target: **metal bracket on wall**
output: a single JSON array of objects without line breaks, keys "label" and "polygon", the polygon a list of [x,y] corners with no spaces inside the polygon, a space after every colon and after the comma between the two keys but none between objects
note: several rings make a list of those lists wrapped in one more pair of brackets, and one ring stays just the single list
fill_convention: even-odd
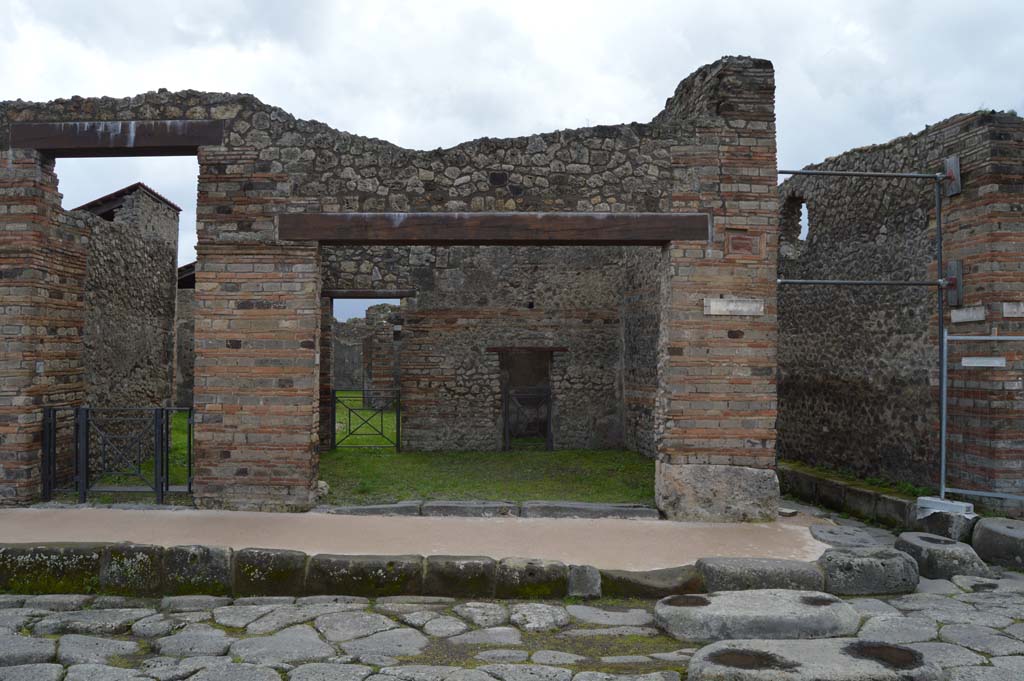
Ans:
[{"label": "metal bracket on wall", "polygon": [[951,307],[959,307],[963,305],[964,297],[963,270],[963,260],[954,260],[946,263],[945,289],[946,303]]},{"label": "metal bracket on wall", "polygon": [[960,160],[959,156],[950,156],[944,160],[944,167],[943,172],[946,180],[944,184],[945,186],[945,193],[947,197],[951,197],[960,194],[962,190],[961,174],[960,167]]}]

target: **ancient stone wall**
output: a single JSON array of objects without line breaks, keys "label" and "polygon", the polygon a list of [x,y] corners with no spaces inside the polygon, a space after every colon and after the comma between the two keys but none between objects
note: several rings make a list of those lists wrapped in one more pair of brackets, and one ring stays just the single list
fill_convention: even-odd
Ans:
[{"label": "ancient stone wall", "polygon": [[362,349],[363,341],[368,333],[364,318],[351,318],[345,321],[335,321],[333,325],[332,339],[333,343],[332,352],[332,384],[335,389],[352,388],[361,388],[363,384],[363,356]]},{"label": "ancient stone wall", "polygon": [[85,303],[86,312],[83,339],[83,357],[88,405],[96,407],[170,406],[174,381],[174,358],[176,271],[178,220],[178,210],[142,188],[123,196],[110,221],[85,212],[90,229],[89,249],[86,262]]},{"label": "ancient stone wall", "polygon": [[[416,151],[330,129],[325,123],[299,120],[248,95],[159,91],[128,98],[73,98],[44,103],[0,103],[0,139],[7,139],[11,124],[86,121],[100,131],[120,129],[110,121],[160,121],[161,134],[176,135],[185,120],[224,122],[222,144],[199,144],[198,261],[196,269],[196,501],[203,506],[306,508],[314,501],[321,399],[321,258],[330,259],[314,242],[279,242],[276,216],[284,212],[385,211],[512,211],[707,212],[714,219],[709,241],[672,241],[659,257],[659,302],[654,439],[659,458],[657,498],[670,517],[771,518],[778,494],[774,475],[776,206],[773,71],[768,61],[728,56],[686,78],[652,122],[568,130],[513,139],[480,139],[448,149]],[[442,262],[413,272],[418,304],[430,314],[408,310],[403,333],[403,402],[410,425],[408,444],[426,446],[442,427],[456,429],[457,447],[481,447],[475,432],[489,432],[495,422],[498,355],[478,352],[482,334],[492,334],[507,345],[561,345],[590,356],[581,367],[566,366],[565,377],[593,396],[587,416],[573,417],[574,404],[557,405],[559,419],[587,424],[594,443],[624,429],[615,373],[621,358],[621,338],[619,282],[596,273],[619,254],[552,248],[528,264],[541,273],[521,286],[494,276],[505,268],[503,249],[454,248],[436,254]],[[38,218],[38,231],[48,236],[57,231],[61,212],[13,189],[11,203]],[[19,171],[2,155],[4,189],[15,188]],[[484,309],[472,296],[490,278],[494,290]],[[30,443],[19,443],[5,460],[33,456]],[[42,159],[28,155],[27,173],[46,173]],[[714,300],[742,298],[740,316]],[[429,302],[434,273],[449,280],[436,284],[437,301]],[[1,216],[0,224],[17,228],[26,220]],[[440,300],[445,287],[458,287],[457,296]],[[443,364],[452,353],[466,357],[452,366]],[[18,404],[13,419],[23,418],[29,408]],[[735,500],[723,494],[746,483]],[[50,190],[46,180],[27,184]]]},{"label": "ancient stone wall", "polygon": [[[938,484],[938,428],[936,291],[929,288],[781,287],[779,295],[780,317],[779,454],[783,457],[921,485]],[[982,112],[958,116],[889,143],[857,149],[808,167],[863,171],[940,172],[945,156],[960,155],[964,193],[944,200],[944,259],[965,259],[966,299],[960,309],[946,315],[952,333],[984,333],[993,328],[1006,335],[1020,328],[1019,322],[1003,314],[1002,302],[1022,299],[1020,258],[1021,222],[1021,119],[1013,115]],[[782,278],[920,280],[935,277],[933,185],[930,181],[803,177],[793,177],[780,186],[782,234],[779,274]],[[977,483],[996,457],[976,451],[969,455]],[[810,230],[805,241],[800,239],[800,203],[806,202]],[[967,429],[991,428],[995,422],[982,417]],[[1016,374],[1011,364],[1009,381],[999,386],[1004,400]],[[965,418],[952,401],[951,428]],[[955,356],[949,366],[956,372]]]}]

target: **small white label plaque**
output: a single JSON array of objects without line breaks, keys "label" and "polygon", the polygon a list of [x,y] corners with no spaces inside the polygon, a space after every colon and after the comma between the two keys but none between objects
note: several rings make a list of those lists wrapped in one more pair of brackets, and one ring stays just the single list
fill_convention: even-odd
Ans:
[{"label": "small white label plaque", "polygon": [[729,316],[764,316],[764,299],[736,299],[714,298],[704,298],[704,315]]},{"label": "small white label plaque", "polygon": [[1006,357],[963,357],[960,364],[964,367],[984,367],[1001,368],[1006,367]]},{"label": "small white label plaque", "polygon": [[1005,302],[1002,304],[1003,312],[1003,317],[1012,317],[1016,318],[1020,317],[1024,317],[1024,302]]},{"label": "small white label plaque", "polygon": [[951,310],[951,322],[958,323],[984,321],[986,317],[986,311],[985,307],[981,305]]}]

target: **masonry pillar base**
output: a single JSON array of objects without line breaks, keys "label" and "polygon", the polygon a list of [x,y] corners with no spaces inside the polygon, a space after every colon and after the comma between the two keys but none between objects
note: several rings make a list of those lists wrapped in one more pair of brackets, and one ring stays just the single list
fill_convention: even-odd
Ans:
[{"label": "masonry pillar base", "polygon": [[656,465],[655,489],[657,506],[669,520],[719,522],[771,521],[777,517],[780,492],[778,479],[775,470],[731,465],[717,465],[659,462]]}]

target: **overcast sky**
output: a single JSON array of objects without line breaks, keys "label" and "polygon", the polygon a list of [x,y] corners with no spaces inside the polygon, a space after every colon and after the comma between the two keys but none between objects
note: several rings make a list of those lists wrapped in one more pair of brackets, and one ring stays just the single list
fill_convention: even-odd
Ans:
[{"label": "overcast sky", "polygon": [[[517,136],[563,128],[651,120],[679,81],[699,66],[729,53],[772,59],[776,70],[779,167],[804,165],[853,147],[885,141],[960,112],[987,109],[1024,111],[1024,1],[791,1],[663,0],[519,0],[503,3],[458,0],[349,2],[320,0],[164,0],[160,1],[0,0],[0,23],[6,30],[0,45],[0,99],[46,100],[78,94],[124,96],[161,88],[249,92],[302,118],[322,120],[336,128],[421,149],[444,147],[482,136]],[[140,179],[182,206],[179,263],[194,259],[197,162],[192,158],[147,159],[63,159],[57,164],[65,206],[73,207]]]}]

